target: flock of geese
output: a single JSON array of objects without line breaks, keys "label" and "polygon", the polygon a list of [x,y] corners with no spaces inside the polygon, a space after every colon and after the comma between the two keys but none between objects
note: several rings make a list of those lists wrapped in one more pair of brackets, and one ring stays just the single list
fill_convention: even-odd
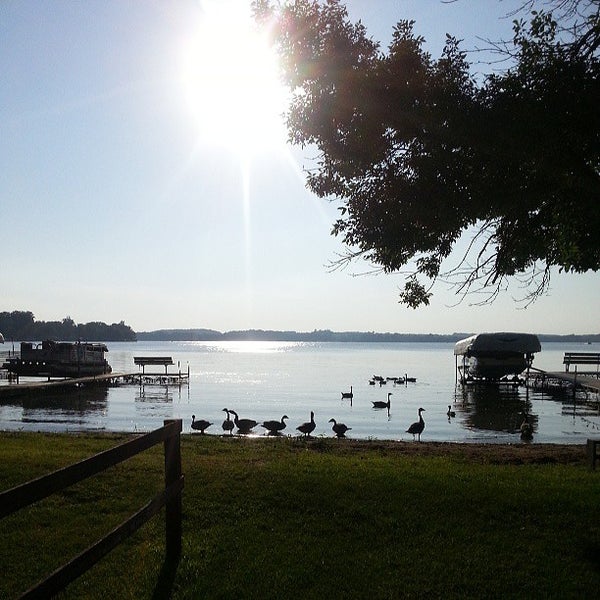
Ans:
[{"label": "flock of geese", "polygon": [[[237,434],[244,435],[251,433],[253,429],[259,426],[267,430],[267,435],[279,435],[287,426],[286,419],[290,418],[284,414],[280,420],[268,420],[261,423],[255,420],[246,418],[240,419],[236,411],[224,407],[226,416],[221,426],[224,433],[231,435],[237,427]],[[413,435],[413,439],[420,441],[420,437],[425,427],[425,423],[422,414],[426,409],[418,408],[418,421],[412,423],[406,431]],[[310,411],[310,420],[295,427],[301,436],[309,437],[316,427],[314,411]],[[352,428],[332,418],[328,422],[333,424],[331,428],[337,438],[343,438]],[[196,415],[192,415],[191,428],[203,434],[214,423],[204,419],[196,419]],[[391,393],[388,393],[387,402],[379,401],[372,402],[374,408],[386,408],[389,414]],[[342,393],[342,398],[348,398],[350,393]]]},{"label": "flock of geese", "polygon": [[[267,420],[261,423],[252,419],[240,419],[238,413],[231,409],[225,408],[221,410],[226,413],[226,417],[221,426],[224,433],[233,435],[233,430],[237,428],[237,434],[246,435],[251,433],[258,425],[266,430],[267,435],[280,435],[287,426],[286,419],[290,419],[287,415],[283,415],[280,420]],[[420,440],[425,427],[425,423],[422,414],[426,410],[421,407],[418,411],[418,420],[412,423],[405,432],[413,434],[413,440]],[[301,436],[309,437],[316,427],[315,414],[311,410],[310,420],[295,427]],[[533,437],[533,427],[529,420],[529,415],[524,411],[523,421],[520,427],[521,438],[530,441]],[[331,429],[338,438],[343,438],[352,428],[332,418],[327,422],[332,423]],[[191,428],[203,434],[213,423],[203,419],[196,419],[195,415],[192,415]],[[388,417],[390,413],[392,391],[387,396],[387,401],[372,401],[372,408],[377,409],[387,409]],[[341,399],[353,400],[353,390],[351,385],[349,392],[341,392]],[[457,415],[449,404],[446,415],[449,421]]]},{"label": "flock of geese", "polygon": [[[290,418],[284,414],[280,420],[268,420],[261,423],[252,419],[240,419],[236,411],[225,408],[222,410],[226,413],[226,417],[221,426],[223,431],[229,435],[233,435],[233,431],[236,427],[239,435],[247,435],[258,425],[267,430],[267,435],[279,435],[287,426],[286,419]],[[420,440],[425,427],[425,423],[422,414],[426,410],[421,407],[418,411],[418,420],[411,424],[405,432],[413,434],[413,440]],[[314,411],[310,411],[310,420],[299,425],[296,429],[302,436],[309,437],[316,427]],[[533,437],[533,427],[529,420],[529,415],[523,412],[523,420],[520,427],[521,438],[530,441]],[[331,428],[337,438],[343,438],[352,428],[331,417],[328,422],[333,424]],[[191,428],[203,434],[213,423],[203,419],[198,419],[192,414]],[[389,413],[391,392],[389,393],[387,402],[379,401],[372,401],[373,408],[387,408]],[[457,415],[448,404],[447,416],[449,420]]]},{"label": "flock of geese", "polygon": [[[283,415],[280,420],[258,422],[253,419],[240,419],[236,411],[229,408],[222,409],[227,415],[221,425],[224,433],[233,435],[233,430],[237,428],[237,434],[246,435],[259,425],[267,430],[267,435],[280,435],[287,426],[286,419],[290,419],[287,415]],[[412,434],[414,440],[421,441],[421,435],[425,428],[425,422],[423,418],[424,408],[418,408],[419,419],[410,425],[406,432]],[[310,410],[310,420],[295,427],[301,436],[308,437],[316,429],[315,413]],[[529,420],[529,416],[525,411],[520,428],[521,438],[530,441],[533,437],[533,427]],[[333,423],[331,428],[336,437],[341,438],[346,437],[346,433],[353,428],[334,419],[329,419],[329,423]],[[191,428],[203,434],[213,423],[204,419],[196,419],[196,415],[192,415],[192,421]],[[386,408],[389,414],[392,392],[387,395],[387,401],[372,401],[373,408]],[[452,406],[448,404],[448,410],[446,414],[449,420],[456,416],[456,412],[452,410]],[[348,392],[342,392],[342,398],[349,398],[353,391]]]}]

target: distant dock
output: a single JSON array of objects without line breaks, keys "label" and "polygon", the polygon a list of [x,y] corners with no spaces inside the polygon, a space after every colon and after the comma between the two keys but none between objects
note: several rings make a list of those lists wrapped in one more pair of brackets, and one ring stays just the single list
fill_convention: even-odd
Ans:
[{"label": "distant dock", "polygon": [[[0,402],[3,398],[30,395],[51,390],[61,390],[94,385],[128,384],[147,385],[180,386],[189,383],[190,372],[188,365],[187,372],[176,371],[178,372],[169,371],[168,366],[174,364],[172,357],[135,357],[134,362],[141,370],[134,372],[113,372],[91,376],[42,380],[14,383],[0,384]],[[164,372],[145,372],[145,366],[160,365],[165,367]]]}]

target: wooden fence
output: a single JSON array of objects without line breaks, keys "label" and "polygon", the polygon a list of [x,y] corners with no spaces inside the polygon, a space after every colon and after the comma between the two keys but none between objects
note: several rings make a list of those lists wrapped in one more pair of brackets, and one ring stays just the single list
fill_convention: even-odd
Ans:
[{"label": "wooden fence", "polygon": [[126,460],[143,451],[164,442],[165,488],[137,512],[101,539],[25,593],[21,598],[47,598],[60,591],[89,569],[114,548],[137,530],[165,506],[166,510],[166,560],[177,560],[181,553],[182,517],[182,505],[181,494],[184,483],[181,467],[180,434],[182,430],[182,420],[164,420],[164,426],[92,457],[6,491],[0,494],[0,519],[71,485],[75,484]]}]

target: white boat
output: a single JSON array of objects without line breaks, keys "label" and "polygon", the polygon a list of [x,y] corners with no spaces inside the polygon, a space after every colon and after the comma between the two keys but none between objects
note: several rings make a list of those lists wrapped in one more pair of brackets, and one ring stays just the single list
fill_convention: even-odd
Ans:
[{"label": "white boat", "polygon": [[512,380],[518,380],[519,375],[528,369],[532,364],[535,353],[542,349],[537,335],[528,333],[499,332],[497,333],[482,333],[474,335],[459,341],[455,344],[454,351],[455,357],[462,356],[462,364],[457,364],[457,370],[460,375],[461,383],[468,383],[472,381],[493,381],[508,380],[512,375]]}]

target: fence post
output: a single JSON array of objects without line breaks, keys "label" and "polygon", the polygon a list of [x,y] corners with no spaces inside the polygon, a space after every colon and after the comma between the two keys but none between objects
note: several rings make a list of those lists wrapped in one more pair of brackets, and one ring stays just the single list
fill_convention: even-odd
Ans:
[{"label": "fence post", "polygon": [[[175,560],[179,558],[181,554],[182,542],[182,502],[181,491],[166,502],[166,556],[167,560]],[[179,424],[177,435],[169,437],[164,441],[165,475],[165,488],[176,483],[180,480],[182,472],[181,467],[181,461],[180,438],[179,434],[182,430],[182,419],[169,419],[164,421],[165,426],[175,422]]]}]

